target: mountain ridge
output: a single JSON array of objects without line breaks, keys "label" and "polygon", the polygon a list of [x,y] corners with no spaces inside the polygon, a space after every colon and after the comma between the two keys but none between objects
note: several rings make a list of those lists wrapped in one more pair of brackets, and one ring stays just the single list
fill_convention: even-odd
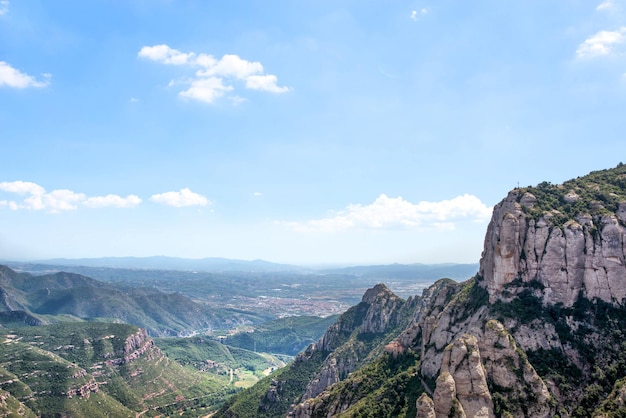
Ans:
[{"label": "mountain ridge", "polygon": [[207,307],[193,301],[179,293],[166,293],[154,288],[126,287],[103,282],[75,273],[60,272],[36,276],[26,273],[18,273],[6,266],[0,266],[0,321],[6,321],[14,324],[21,319],[27,324],[45,324],[62,320],[106,320],[116,322],[125,322],[146,328],[152,335],[161,336],[189,333],[193,330],[205,329],[220,325],[229,326],[237,322],[237,313],[214,312]]},{"label": "mountain ridge", "polygon": [[[298,362],[258,388],[236,395],[218,412],[217,417],[239,417],[244,402],[254,411],[255,404],[264,407],[256,411],[275,411],[262,416],[317,417],[349,417],[366,416],[426,418],[455,417],[620,417],[626,415],[626,345],[623,332],[626,327],[626,305],[621,292],[626,286],[626,275],[622,271],[626,263],[626,166],[620,164],[615,168],[591,173],[560,185],[540,184],[533,195],[531,188],[515,189],[495,208],[487,232],[479,272],[462,283],[442,279],[411,300],[406,325],[386,331],[371,352],[346,374],[337,365],[354,364],[351,349],[359,335],[346,338],[337,346],[327,345],[344,319],[343,315],[319,342],[309,348]],[[285,392],[286,382],[308,362],[313,369],[307,388],[297,394]],[[546,230],[532,235],[526,225]],[[611,292],[602,292],[602,280],[610,284]],[[394,308],[384,316],[397,315],[402,308]],[[290,396],[288,407],[280,396]],[[323,359],[314,357],[315,353],[323,354]]]}]

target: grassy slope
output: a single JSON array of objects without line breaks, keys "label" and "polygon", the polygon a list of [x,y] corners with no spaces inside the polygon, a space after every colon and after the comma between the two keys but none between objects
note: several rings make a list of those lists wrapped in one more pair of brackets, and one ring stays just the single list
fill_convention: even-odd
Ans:
[{"label": "grassy slope", "polygon": [[[186,368],[164,356],[156,347],[152,347],[137,360],[118,366],[107,366],[103,360],[119,357],[127,337],[139,330],[135,327],[123,324],[91,323],[67,323],[48,326],[15,329],[11,331],[4,329],[0,330],[0,377],[1,381],[14,380],[1,388],[39,415],[67,412],[76,416],[132,416],[143,411],[149,416],[161,413],[170,414],[180,410],[194,410],[200,413],[218,405],[231,393],[227,380]],[[89,397],[74,397],[68,399],[65,393],[94,380],[100,383],[98,393],[90,393]]]},{"label": "grassy slope", "polygon": [[262,352],[276,353],[294,356],[305,348],[310,344],[316,342],[325,332],[329,326],[336,322],[338,315],[323,318],[312,316],[305,316],[287,317],[274,320],[264,323],[256,327],[254,332],[248,333],[244,332],[230,336],[224,342],[229,345]]},{"label": "grassy slope", "polygon": [[[101,282],[88,277],[70,273],[58,273],[40,276],[14,272],[6,266],[0,266],[0,311],[7,311],[21,310],[32,316],[30,320],[25,315],[23,323],[40,321],[44,323],[58,322],[57,316],[67,315],[78,320],[106,319],[110,322],[121,322],[133,324],[146,329],[152,335],[172,335],[182,332],[213,327],[229,326],[234,317],[223,310],[213,310],[202,304],[194,302],[179,293],[165,293],[155,289],[128,287]],[[0,316],[0,324],[14,326],[20,323],[20,318],[4,314]]]}]

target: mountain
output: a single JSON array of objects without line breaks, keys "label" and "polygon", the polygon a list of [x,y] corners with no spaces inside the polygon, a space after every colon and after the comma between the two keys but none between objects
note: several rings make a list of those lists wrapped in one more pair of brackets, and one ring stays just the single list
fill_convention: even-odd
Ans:
[{"label": "mountain", "polygon": [[192,259],[162,256],[152,256],[150,257],[111,257],[71,259],[63,258],[40,260],[29,262],[31,264],[39,264],[57,266],[79,266],[121,268],[167,270],[196,271],[227,272],[239,271],[244,272],[292,272],[306,270],[301,267],[283,264],[274,263],[262,260],[242,260],[222,258],[210,258]]},{"label": "mountain", "polygon": [[375,278],[379,280],[393,280],[401,279],[406,280],[429,279],[433,281],[443,277],[459,280],[463,280],[471,276],[477,272],[478,268],[478,264],[456,264],[452,263],[434,264],[426,264],[417,263],[413,264],[393,264],[385,265],[355,266],[331,269],[325,269],[320,272],[327,274],[349,274],[361,277]]},{"label": "mountain", "polygon": [[227,336],[223,342],[228,345],[255,351],[294,356],[323,335],[327,328],[335,322],[338,315],[326,317],[306,316],[292,316],[275,319],[255,326],[253,332],[242,332]]},{"label": "mountain", "polygon": [[147,329],[150,334],[156,336],[175,335],[201,329],[216,327],[230,327],[249,320],[251,316],[234,310],[213,310],[204,305],[195,302],[179,293],[166,293],[156,289],[129,287],[101,282],[82,275],[62,272],[37,276],[25,273],[18,273],[5,266],[0,266],[0,324],[16,326],[20,321],[24,325],[41,325],[62,320],[94,320],[129,323]]},{"label": "mountain", "polygon": [[615,168],[596,172],[556,185],[546,183],[513,190],[495,207],[486,235],[478,274],[462,283],[442,279],[416,297],[402,300],[380,284],[367,291],[362,302],[343,314],[324,336],[296,358],[293,364],[228,400],[216,417],[363,417],[618,417],[626,416],[626,299],[626,166],[621,164]]},{"label": "mountain", "polygon": [[142,329],[123,324],[85,323],[65,323],[53,325],[8,330],[0,328],[0,416],[28,416],[123,417],[171,415],[184,411],[195,416],[206,414],[208,408],[221,402],[232,390],[228,388],[228,377],[220,378],[183,367],[163,354]]}]

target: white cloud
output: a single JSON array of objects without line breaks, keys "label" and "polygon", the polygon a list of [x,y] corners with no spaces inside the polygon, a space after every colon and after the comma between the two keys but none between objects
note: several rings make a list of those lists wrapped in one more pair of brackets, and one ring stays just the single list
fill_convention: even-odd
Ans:
[{"label": "white cloud", "polygon": [[381,194],[372,204],[366,205],[356,204],[350,205],[344,210],[331,217],[308,221],[303,223],[293,222],[286,224],[299,231],[313,231],[334,232],[356,228],[377,229],[420,229],[424,228],[447,229],[454,229],[455,222],[465,220],[481,222],[486,221],[490,218],[492,209],[483,204],[477,197],[467,194],[450,199],[437,202],[430,202],[424,201],[414,204],[400,197],[394,198]]},{"label": "white cloud", "polygon": [[199,194],[193,192],[188,188],[184,188],[177,192],[175,191],[158,194],[153,195],[149,200],[165,205],[177,207],[198,206],[206,206],[210,204],[207,198]]},{"label": "white cloud", "polygon": [[196,79],[192,81],[190,87],[186,90],[179,92],[179,95],[183,97],[205,102],[207,103],[211,103],[221,97],[226,93],[233,90],[233,86],[224,86],[222,78],[210,77],[206,78]]},{"label": "white cloud", "polygon": [[0,61],[0,87],[5,86],[16,88],[39,87],[39,88],[48,86],[50,75],[48,74],[44,75],[45,80],[41,81],[37,80],[31,76],[21,72],[14,68],[4,61]]},{"label": "white cloud", "polygon": [[125,198],[112,194],[105,196],[88,197],[82,193],[78,193],[65,189],[59,189],[48,192],[41,186],[35,183],[20,181],[12,182],[0,182],[0,191],[22,195],[28,195],[21,202],[8,200],[4,200],[0,201],[0,206],[8,208],[12,210],[29,210],[38,211],[42,210],[52,213],[75,210],[80,206],[84,206],[94,208],[109,207],[128,208],[136,206],[141,203],[141,199],[134,195],[130,195]]},{"label": "white cloud", "polygon": [[263,66],[258,62],[251,62],[240,58],[238,55],[226,54],[219,61],[210,56],[205,56],[209,59],[202,65],[207,69],[204,71],[200,71],[196,74],[199,76],[217,76],[232,77],[240,79],[245,79],[250,76],[263,73]]},{"label": "white cloud", "polygon": [[0,16],[4,15],[4,14],[8,13],[9,5],[9,1],[7,0],[0,0]]},{"label": "white cloud", "polygon": [[128,208],[137,206],[143,201],[138,196],[134,195],[129,195],[124,198],[114,194],[110,194],[106,196],[91,197],[85,200],[83,204],[88,207],[97,208],[105,207]]},{"label": "white cloud", "polygon": [[[137,56],[165,64],[178,65],[185,65],[191,69],[196,69],[193,77],[179,81],[170,81],[169,87],[179,84],[189,85],[188,89],[179,92],[180,96],[208,103],[212,103],[235,89],[233,85],[234,81],[243,81],[245,88],[275,93],[286,93],[290,88],[279,86],[277,76],[270,74],[265,74],[263,66],[260,62],[252,62],[233,54],[227,54],[218,59],[208,54],[191,52],[185,53],[164,45],[143,46]],[[234,103],[238,103],[244,99],[239,98]]]},{"label": "white cloud", "polygon": [[166,45],[157,45],[153,46],[144,46],[139,52],[137,56],[150,59],[154,61],[161,62],[165,64],[182,65],[187,64],[194,57],[195,53],[183,53]]},{"label": "white cloud", "polygon": [[70,210],[76,210],[79,204],[85,200],[86,196],[82,193],[78,193],[65,189],[59,189],[40,195],[34,195],[24,200],[27,209],[40,210],[45,209],[53,213]]},{"label": "white cloud", "polygon": [[253,75],[246,78],[246,87],[250,89],[257,90],[266,91],[276,93],[281,93],[289,91],[289,87],[279,87],[277,84],[277,77],[274,75]]},{"label": "white cloud", "polygon": [[36,184],[36,183],[20,181],[16,181],[12,182],[0,182],[0,190],[2,191],[24,195],[25,194],[41,194],[45,193],[44,188]]},{"label": "white cloud", "polygon": [[623,27],[615,31],[601,31],[586,39],[578,48],[576,52],[577,56],[581,58],[600,56],[610,54],[615,46],[623,43],[626,39],[624,35],[626,32],[626,27]]},{"label": "white cloud", "polygon": [[597,11],[606,10],[611,8],[614,7],[614,3],[613,0],[605,0],[596,7],[596,9]]}]

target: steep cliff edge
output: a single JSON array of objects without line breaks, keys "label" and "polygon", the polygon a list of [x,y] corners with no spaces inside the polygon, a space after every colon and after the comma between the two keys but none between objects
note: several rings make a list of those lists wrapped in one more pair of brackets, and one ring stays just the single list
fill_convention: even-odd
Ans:
[{"label": "steep cliff edge", "polygon": [[[542,183],[536,187],[514,189],[495,208],[486,235],[479,271],[476,276],[460,284],[443,279],[406,304],[370,304],[368,327],[378,323],[387,325],[376,328],[377,344],[365,355],[354,350],[354,342],[370,334],[351,334],[357,327],[346,327],[346,319],[361,311],[355,307],[292,365],[308,364],[314,368],[301,396],[292,396],[289,416],[298,418],[371,416],[390,417],[611,417],[626,416],[626,337],[626,249],[626,166],[620,165],[613,169],[600,171],[557,185]],[[286,383],[277,378],[273,395],[285,389]],[[263,416],[284,416],[284,410],[275,410]],[[372,320],[378,318],[407,318],[397,322]],[[316,367],[308,358],[318,354]],[[225,416],[242,416],[230,410]]]},{"label": "steep cliff edge", "polygon": [[[578,193],[589,188],[602,188],[597,182],[584,183],[579,181],[580,185],[569,183],[558,186],[544,185],[536,188],[516,189],[494,208],[493,216],[487,230],[479,272],[484,278],[491,302],[509,299],[520,287],[506,286],[517,279],[521,285],[536,281],[546,289],[542,296],[544,304],[562,304],[566,306],[572,306],[580,294],[589,299],[597,298],[609,303],[622,303],[626,295],[626,271],[624,237],[626,233],[626,196],[612,192],[608,195],[611,200],[619,200],[606,206],[602,201],[594,200],[585,203]],[[556,204],[549,209],[538,207],[536,195],[541,193],[556,199]],[[606,208],[617,205],[613,213]],[[572,209],[572,202],[579,205]]]}]

